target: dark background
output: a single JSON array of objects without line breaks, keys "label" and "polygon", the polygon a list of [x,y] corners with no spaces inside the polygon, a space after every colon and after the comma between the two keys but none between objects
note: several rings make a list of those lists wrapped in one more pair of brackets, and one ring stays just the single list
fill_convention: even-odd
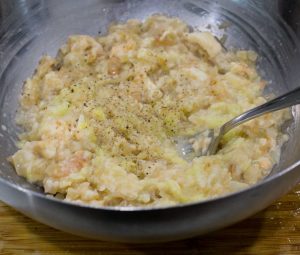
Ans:
[{"label": "dark background", "polygon": [[278,9],[279,13],[283,18],[290,26],[296,33],[299,39],[300,39],[300,0],[281,0],[276,2],[278,2]]},{"label": "dark background", "polygon": [[[259,5],[263,7],[261,8],[265,8],[270,11],[278,14],[283,17],[283,18],[297,34],[300,39],[300,0],[249,0]],[[26,10],[27,10],[38,4],[42,4],[45,1],[52,1],[50,0],[0,0],[0,27],[4,18],[10,14],[13,9],[16,9],[20,11],[20,15],[26,15]]]}]

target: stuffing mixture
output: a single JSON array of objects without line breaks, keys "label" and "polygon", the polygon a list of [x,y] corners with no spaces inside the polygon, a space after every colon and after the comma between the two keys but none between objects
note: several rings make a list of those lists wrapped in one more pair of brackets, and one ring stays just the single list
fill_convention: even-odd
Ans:
[{"label": "stuffing mixture", "polygon": [[[235,116],[266,101],[262,94],[266,84],[256,72],[256,54],[251,51],[225,51],[210,32],[191,31],[188,25],[176,18],[155,15],[142,22],[138,20],[129,20],[123,24],[112,25],[106,36],[94,37],[83,35],[70,36],[66,44],[61,47],[56,57],[45,56],[41,60],[34,75],[25,82],[16,121],[24,129],[18,144],[19,149],[10,159],[18,174],[24,177],[30,182],[41,185],[46,193],[61,197],[68,201],[96,206],[134,206],[143,207],[162,206],[203,200],[239,190],[254,184],[266,176],[279,159],[281,145],[288,137],[281,132],[281,126],[289,116],[289,111],[280,111],[263,116],[234,129],[225,136],[216,155],[199,157],[189,161],[182,158],[174,141],[175,137],[189,136],[212,128],[216,129]],[[205,139],[195,141],[194,148],[201,149]]]}]

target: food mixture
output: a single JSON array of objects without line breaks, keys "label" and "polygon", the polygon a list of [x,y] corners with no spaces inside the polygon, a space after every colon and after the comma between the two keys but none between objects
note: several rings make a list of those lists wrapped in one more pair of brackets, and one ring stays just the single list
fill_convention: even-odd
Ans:
[{"label": "food mixture", "polygon": [[[218,129],[222,124],[241,113],[267,101],[262,95],[265,84],[256,71],[256,53],[249,51],[225,51],[211,33],[190,30],[187,24],[176,18],[154,15],[143,22],[136,20],[129,20],[124,24],[111,25],[106,36],[94,37],[83,35],[70,36],[66,44],[62,46],[56,58],[46,56],[42,58],[33,77],[26,80],[20,102],[17,123],[25,129],[20,136],[19,149],[10,159],[19,175],[24,176],[28,181],[41,185],[46,193],[61,197],[66,200],[96,206],[159,206],[203,200],[239,190],[254,184],[267,175],[279,159],[281,145],[287,138],[280,130],[282,124],[289,117],[288,111],[280,111],[260,117],[234,129],[225,136],[216,155],[199,157],[189,162],[182,158],[174,141],[176,137],[188,136],[212,128]],[[194,148],[201,149],[203,141],[195,141]]]}]

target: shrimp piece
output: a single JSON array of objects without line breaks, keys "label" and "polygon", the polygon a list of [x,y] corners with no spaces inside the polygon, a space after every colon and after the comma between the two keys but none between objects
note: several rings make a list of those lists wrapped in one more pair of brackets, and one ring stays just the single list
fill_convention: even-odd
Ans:
[{"label": "shrimp piece", "polygon": [[62,166],[58,174],[60,176],[55,176],[58,177],[65,177],[69,175],[74,172],[77,172],[83,168],[87,164],[90,159],[90,154],[84,151],[77,151],[72,157],[66,160],[62,163]]}]

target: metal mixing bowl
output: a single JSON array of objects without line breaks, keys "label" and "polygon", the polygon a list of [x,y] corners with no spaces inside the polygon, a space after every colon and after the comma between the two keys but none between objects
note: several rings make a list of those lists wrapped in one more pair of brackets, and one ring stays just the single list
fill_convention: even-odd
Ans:
[{"label": "metal mixing bowl", "polygon": [[55,55],[60,45],[64,43],[70,34],[87,34],[94,35],[105,33],[108,24],[114,21],[124,21],[130,18],[142,19],[154,13],[162,13],[181,18],[193,27],[201,29],[207,28],[220,38],[224,33],[228,36],[224,46],[228,48],[236,48],[253,49],[260,55],[259,66],[261,74],[270,84],[267,93],[280,94],[298,86],[300,79],[298,68],[300,61],[300,46],[294,33],[278,15],[276,1],[251,1],[225,0],[219,1],[201,0],[153,0],[149,1],[135,0],[94,0],[82,1],[70,0],[58,1],[22,0],[8,1],[2,0],[0,4],[1,11],[12,12],[2,17],[0,25],[0,137],[0,199],[17,210],[40,222],[65,231],[79,235],[106,240],[133,242],[148,242],[172,240],[190,237],[201,234],[232,224],[245,218],[264,208],[295,185],[300,178],[300,152],[299,107],[293,107],[294,120],[287,124],[290,139],[283,149],[280,162],[266,179],[246,190],[208,201],[157,209],[121,208],[92,208],[68,203],[46,196],[40,188],[27,182],[17,175],[6,159],[16,151],[15,141],[18,128],[15,124],[14,119],[23,82],[27,77],[31,76],[38,61],[43,54]]}]

